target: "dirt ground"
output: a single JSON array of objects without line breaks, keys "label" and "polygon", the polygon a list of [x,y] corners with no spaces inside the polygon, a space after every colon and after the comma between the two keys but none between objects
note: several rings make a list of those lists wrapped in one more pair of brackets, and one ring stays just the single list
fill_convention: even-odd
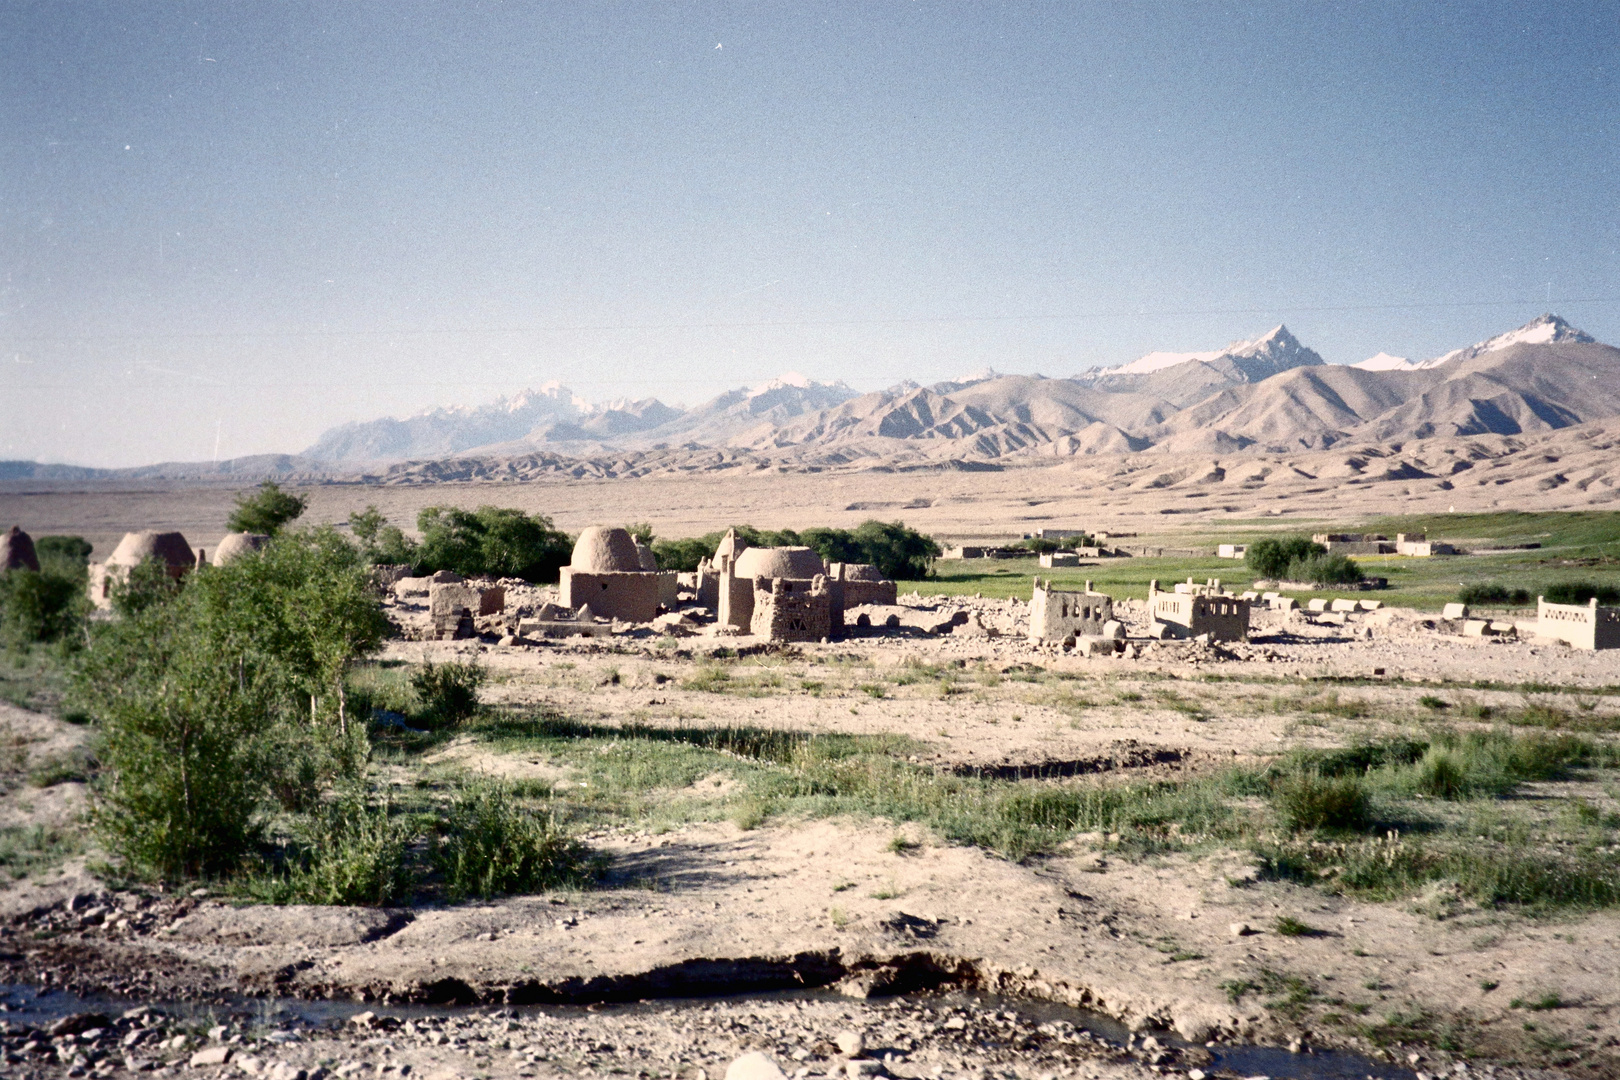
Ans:
[{"label": "dirt ground", "polygon": [[[405,911],[240,907],[223,898],[113,888],[87,874],[83,856],[0,891],[5,981],[152,998],[242,992],[387,1003],[576,1003],[826,985],[859,1001],[917,987],[958,987],[1082,1007],[1193,1050],[1211,1041],[1345,1046],[1397,1064],[1449,1069],[1455,1055],[1417,1038],[1377,1047],[1325,1013],[1402,1013],[1468,1026],[1475,1065],[1526,1059],[1526,1003],[1555,993],[1558,1007],[1535,1014],[1535,1038],[1562,1040],[1567,1070],[1613,1076],[1620,1037],[1620,919],[1608,911],[1535,917],[1423,897],[1378,904],[1262,877],[1252,855],[1204,849],[1144,856],[1112,851],[1109,836],[1083,836],[1022,863],[943,840],[917,825],[838,816],[740,826],[723,818],[604,828],[583,838],[609,860],[600,888]],[[1480,641],[1437,632],[1416,613],[1380,611],[1328,626],[1301,615],[1259,617],[1249,644],[1137,643],[1138,657],[1085,658],[1023,641],[1016,603],[910,600],[913,609],[955,604],[974,613],[972,633],[918,636],[903,629],[761,652],[750,638],[637,632],[606,640],[528,644],[395,641],[383,662],[477,658],[494,676],[483,696],[492,707],[548,711],[588,722],[906,736],[914,763],[977,775],[1118,780],[1184,777],[1274,755],[1287,745],[1340,745],[1400,729],[1438,687],[1456,704],[1507,706],[1527,700],[1520,690],[1472,688],[1478,680],[1555,683],[1595,691],[1618,684],[1616,653],[1583,654],[1545,644]],[[563,791],[580,776],[564,764],[462,738],[449,741],[420,763],[432,770],[546,779]],[[84,739],[83,730],[9,707],[2,716],[18,773]],[[63,823],[83,804],[83,785],[71,780],[43,788],[14,783],[0,803],[6,823]],[[883,1066],[897,1077],[991,1067],[924,1038]],[[418,1055],[419,1066],[509,1076],[562,1057],[514,1060],[508,1051],[455,1065],[445,1053]],[[1126,1058],[1117,1046],[1086,1058],[1087,1069],[1151,1069],[1155,1051]],[[955,692],[897,677],[918,669],[962,673]],[[1617,709],[1612,697],[1574,694],[1600,717]],[[719,692],[702,680],[724,657],[732,675]],[[409,631],[426,613],[394,602],[394,615]],[[1613,802],[1613,788],[1588,783],[1585,798]],[[1284,917],[1310,928],[1303,936],[1275,932]],[[1197,1068],[1188,1050],[1157,1068]],[[1291,992],[1308,1007],[1278,1005]]]}]

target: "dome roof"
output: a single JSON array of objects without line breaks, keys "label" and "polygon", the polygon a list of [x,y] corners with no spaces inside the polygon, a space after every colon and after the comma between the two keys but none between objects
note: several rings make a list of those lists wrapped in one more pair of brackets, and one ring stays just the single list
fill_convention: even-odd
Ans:
[{"label": "dome roof", "polygon": [[588,573],[640,572],[642,568],[635,542],[625,528],[598,526],[590,526],[583,530],[575,544],[570,564],[572,569]]},{"label": "dome roof", "polygon": [[127,532],[107,561],[109,565],[135,566],[153,557],[171,567],[189,567],[195,565],[195,555],[182,534],[178,532],[159,533],[153,531]]},{"label": "dome roof", "polygon": [[796,546],[769,548],[749,548],[737,557],[735,573],[738,577],[751,578],[757,577],[799,579],[808,579],[825,572],[824,565],[819,555],[809,547]]},{"label": "dome roof", "polygon": [[857,581],[880,582],[886,580],[881,572],[875,565],[869,564],[847,563],[844,569],[844,579],[848,581]]},{"label": "dome roof", "polygon": [[0,535],[0,573],[14,569],[29,569],[38,571],[40,567],[31,537],[17,526],[13,526],[6,532]]},{"label": "dome roof", "polygon": [[640,570],[654,572],[658,571],[658,565],[656,557],[650,546],[637,541],[635,545],[637,551]]},{"label": "dome roof", "polygon": [[222,565],[238,556],[262,549],[269,539],[268,535],[244,532],[236,532],[225,535],[216,546],[212,559],[213,565]]}]

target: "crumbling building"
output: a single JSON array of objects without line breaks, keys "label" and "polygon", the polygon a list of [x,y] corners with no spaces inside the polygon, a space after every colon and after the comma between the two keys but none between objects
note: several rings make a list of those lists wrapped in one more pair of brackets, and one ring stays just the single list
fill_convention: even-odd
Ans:
[{"label": "crumbling building", "polygon": [[834,623],[842,630],[841,610],[835,621],[833,592],[828,578],[820,573],[807,580],[760,576],[752,579],[753,599],[750,627],[751,634],[774,641],[811,642],[827,640],[834,636]]},{"label": "crumbling building", "polygon": [[1219,579],[1212,579],[1203,585],[1197,585],[1190,579],[1185,583],[1178,583],[1172,592],[1159,591],[1157,579],[1149,583],[1148,609],[1157,635],[1162,637],[1193,638],[1207,635],[1214,641],[1246,641],[1249,632],[1251,601],[1222,590]]},{"label": "crumbling building", "polygon": [[1062,590],[1056,588],[1049,582],[1036,577],[1030,607],[1029,640],[1033,643],[1063,643],[1085,636],[1105,636],[1105,625],[1113,620],[1113,601],[1110,595],[1093,591],[1091,582],[1086,582],[1084,591]]},{"label": "crumbling building", "polygon": [[1588,650],[1620,648],[1620,607],[1600,606],[1595,597],[1586,605],[1551,604],[1538,596],[1536,633],[1540,636],[1562,641],[1576,648]]}]

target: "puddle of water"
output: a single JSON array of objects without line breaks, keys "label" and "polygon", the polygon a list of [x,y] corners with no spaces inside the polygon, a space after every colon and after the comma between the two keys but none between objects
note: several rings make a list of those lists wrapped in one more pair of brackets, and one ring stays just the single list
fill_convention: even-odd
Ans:
[{"label": "puddle of water", "polygon": [[[317,1027],[337,1026],[363,1011],[404,1019],[487,1014],[498,1007],[520,1016],[537,1015],[565,1018],[586,1013],[609,1016],[632,1016],[649,1011],[667,1012],[683,1008],[751,1002],[825,1001],[853,1007],[864,1004],[827,989],[804,989],[717,996],[652,999],[636,1002],[581,1005],[459,1006],[360,1003],[348,1000],[230,997],[219,1003],[123,999],[102,995],[81,996],[66,992],[0,984],[0,1017],[39,1027],[65,1015],[99,1011],[113,1017],[136,1005],[146,1005],[184,1022],[211,1023],[244,1016],[267,1028],[296,1023]],[[1323,1050],[1297,1054],[1275,1047],[1223,1044],[1208,1048],[1214,1063],[1205,1071],[1224,1070],[1243,1076],[1296,1080],[1412,1080],[1412,1071],[1348,1052]],[[893,1000],[936,1007],[973,1007],[987,1012],[1009,1010],[1037,1023],[1063,1021],[1116,1045],[1124,1045],[1133,1032],[1113,1018],[1062,1004],[959,991],[922,993],[875,999],[865,1004],[877,1010]],[[1185,1048],[1191,1045],[1172,1035],[1154,1033],[1160,1041]]]}]

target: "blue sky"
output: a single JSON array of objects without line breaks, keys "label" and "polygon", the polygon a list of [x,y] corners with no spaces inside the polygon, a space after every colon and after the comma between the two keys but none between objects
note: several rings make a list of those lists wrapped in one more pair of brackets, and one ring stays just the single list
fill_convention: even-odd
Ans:
[{"label": "blue sky", "polygon": [[686,404],[790,369],[872,390],[909,377],[925,383],[983,367],[1059,376],[1159,349],[1208,349],[1283,322],[1331,362],[1354,362],[1380,351],[1427,358],[1554,310],[1603,340],[1620,341],[1620,14],[1613,5],[980,3],[338,4],[4,4],[0,17],[0,456],[111,465],[301,449],[330,424],[446,404],[473,404],[557,378],[591,399],[650,395]]}]

